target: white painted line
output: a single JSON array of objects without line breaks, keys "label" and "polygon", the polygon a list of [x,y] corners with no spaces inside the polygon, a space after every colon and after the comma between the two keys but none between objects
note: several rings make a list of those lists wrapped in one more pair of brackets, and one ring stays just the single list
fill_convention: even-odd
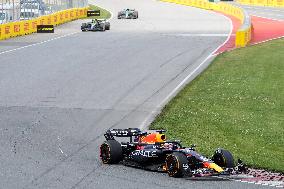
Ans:
[{"label": "white painted line", "polygon": [[233,25],[232,20],[225,16],[221,14],[218,14],[222,16],[230,22],[230,31],[227,36],[227,39],[219,46],[212,52],[210,53],[208,57],[207,57],[191,72],[180,82],[178,86],[173,89],[161,102],[155,109],[156,110],[151,111],[149,114],[140,125],[139,128],[144,130],[147,125],[146,125],[151,117],[156,112],[171,98],[175,95],[188,80],[191,77],[211,58],[212,58],[217,51],[228,42],[232,34],[233,30]]},{"label": "white painted line", "polygon": [[278,12],[283,13],[284,9],[282,10],[275,9],[271,8],[263,7],[253,7],[245,6],[245,8],[250,9],[259,10],[273,12]]},{"label": "white painted line", "polygon": [[[249,14],[252,16],[255,16],[256,17],[268,19],[277,21],[282,22],[284,21],[283,19],[271,18],[272,17],[261,16],[253,14]],[[284,15],[279,15],[271,14],[267,14],[265,15],[278,16],[284,16]]]},{"label": "white painted line", "polygon": [[261,18],[268,19],[276,21],[283,22],[284,20],[273,18],[262,16],[257,15],[253,14],[249,15],[252,16]]},{"label": "white painted line", "polygon": [[[110,12],[111,16],[109,19],[110,20],[112,20],[114,16],[114,14],[110,11],[108,10]],[[106,10],[108,9],[104,9]]]},{"label": "white painted line", "polygon": [[59,148],[60,151],[63,155],[64,153],[60,147]]},{"label": "white painted line", "polygon": [[112,20],[114,16],[113,12],[109,10],[103,6],[100,5],[96,3],[91,2],[90,4],[92,4],[106,10],[109,12],[110,12],[111,16],[109,19],[110,20]]},{"label": "white painted line", "polygon": [[66,34],[65,35],[54,38],[44,41],[29,45],[13,49],[1,52],[0,51],[0,55],[12,52],[23,49],[30,47],[36,46],[42,44],[55,40],[63,38],[69,36],[73,35],[77,33],[78,33],[80,32],[76,32],[72,33]]},{"label": "white painted line", "polygon": [[251,46],[260,44],[274,40],[280,39],[284,38],[284,36],[279,37],[275,38],[274,38],[262,41],[261,42],[253,43],[250,44]]},{"label": "white painted line", "polygon": [[109,10],[108,10],[105,8],[101,6],[99,6],[99,7],[108,11],[109,13],[110,11],[111,17],[107,20],[112,20],[114,16],[114,14]]},{"label": "white painted line", "polygon": [[[74,33],[65,34],[65,35],[54,38],[40,42],[25,46],[9,50],[0,52],[0,55],[12,52],[23,49],[30,47],[36,46],[42,44],[55,40],[57,40],[63,38],[79,33],[80,32],[72,32]],[[110,11],[109,11],[111,15],[110,21],[112,18],[113,20],[113,13]],[[106,9],[102,7],[103,9],[108,10]]]},{"label": "white painted line", "polygon": [[226,37],[229,35],[227,34],[165,34],[168,35],[177,36],[192,37]]},{"label": "white painted line", "polygon": [[216,52],[224,45],[228,42],[232,34],[233,29],[233,25],[231,20],[228,17],[224,16],[228,21],[229,19],[230,25],[230,31],[228,35],[227,34],[227,39],[219,46],[212,52],[210,53],[208,57],[205,58],[201,64],[197,67],[182,81],[168,96],[162,101],[158,107],[160,108],[162,105],[166,103],[166,101],[167,101],[179,90],[181,86],[185,84],[190,77],[196,72],[198,71],[200,67],[208,61],[214,54]]}]

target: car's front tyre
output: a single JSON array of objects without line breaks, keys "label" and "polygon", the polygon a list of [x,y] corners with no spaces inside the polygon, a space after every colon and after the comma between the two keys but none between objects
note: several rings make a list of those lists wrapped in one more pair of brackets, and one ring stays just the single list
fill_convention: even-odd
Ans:
[{"label": "car's front tyre", "polygon": [[174,152],[166,157],[166,168],[167,172],[170,177],[183,177],[184,175],[184,170],[183,166],[186,164],[187,166],[188,162],[187,157],[182,153],[178,152]]},{"label": "car's front tyre", "polygon": [[220,148],[215,151],[213,156],[212,159],[216,164],[223,168],[234,168],[235,166],[235,164],[233,156],[230,151],[223,149]]}]

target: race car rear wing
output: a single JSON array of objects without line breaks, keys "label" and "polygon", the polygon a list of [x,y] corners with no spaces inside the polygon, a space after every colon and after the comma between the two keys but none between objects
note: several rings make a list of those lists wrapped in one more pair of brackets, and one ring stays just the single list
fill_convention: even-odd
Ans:
[{"label": "race car rear wing", "polygon": [[[111,129],[107,130],[105,134],[104,135],[107,141],[108,140],[114,140],[114,137],[129,137],[131,142],[133,141],[133,137],[140,136],[145,136],[152,133],[150,133],[141,131],[139,128],[129,128],[125,129]],[[156,133],[162,134],[167,131],[165,130],[155,130]]]},{"label": "race car rear wing", "polygon": [[142,132],[140,129],[136,128],[128,128],[126,129],[111,129],[107,130],[105,134],[104,135],[107,141],[108,140],[113,140],[115,136],[116,137],[130,137],[130,139],[131,141],[133,136],[138,136],[145,135],[148,133],[146,132]]}]

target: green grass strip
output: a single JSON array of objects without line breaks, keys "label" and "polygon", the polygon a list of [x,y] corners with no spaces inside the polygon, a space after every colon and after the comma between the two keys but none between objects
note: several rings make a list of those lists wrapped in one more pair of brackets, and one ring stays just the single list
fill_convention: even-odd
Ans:
[{"label": "green grass strip", "polygon": [[284,44],[284,39],[280,39],[258,45],[248,47],[239,49],[219,55],[209,67],[206,71],[189,84],[163,109],[161,113],[151,125],[150,129],[168,129],[168,138],[183,140],[183,145],[197,144],[197,150],[209,156],[210,156],[217,147],[222,147],[231,151],[236,158],[240,158],[246,162],[249,166],[259,168],[284,172]]},{"label": "green grass strip", "polygon": [[109,19],[111,17],[111,13],[105,9],[102,8],[94,5],[89,5],[91,11],[92,10],[100,10],[100,16],[96,16],[88,17],[88,19]]}]

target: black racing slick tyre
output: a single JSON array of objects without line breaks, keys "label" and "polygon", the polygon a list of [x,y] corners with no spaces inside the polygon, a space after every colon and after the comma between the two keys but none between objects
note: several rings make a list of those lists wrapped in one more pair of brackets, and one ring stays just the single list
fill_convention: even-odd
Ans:
[{"label": "black racing slick tyre", "polygon": [[120,19],[121,19],[121,13],[119,11],[117,18]]},{"label": "black racing slick tyre", "polygon": [[138,19],[138,13],[139,12],[135,11],[133,17],[134,19]]},{"label": "black racing slick tyre", "polygon": [[174,177],[179,178],[177,177],[182,177],[184,176],[184,172],[183,165],[188,163],[187,157],[182,153],[178,152],[174,152],[166,157],[166,168],[167,172],[170,177]]},{"label": "black racing slick tyre", "polygon": [[109,141],[105,141],[100,147],[100,157],[103,163],[106,164],[115,164],[122,160],[122,149],[121,145],[118,141],[114,140],[107,140]]},{"label": "black racing slick tyre", "polygon": [[110,24],[109,23],[105,25],[105,30],[110,30]]},{"label": "black racing slick tyre", "polygon": [[231,168],[235,167],[234,159],[232,154],[228,150],[222,149],[217,149],[214,153],[214,154],[212,158],[212,159],[214,162],[215,163],[221,167],[226,168]]},{"label": "black racing slick tyre", "polygon": [[100,28],[101,26],[100,31],[105,31],[106,29],[106,25],[104,24],[100,24]]}]

